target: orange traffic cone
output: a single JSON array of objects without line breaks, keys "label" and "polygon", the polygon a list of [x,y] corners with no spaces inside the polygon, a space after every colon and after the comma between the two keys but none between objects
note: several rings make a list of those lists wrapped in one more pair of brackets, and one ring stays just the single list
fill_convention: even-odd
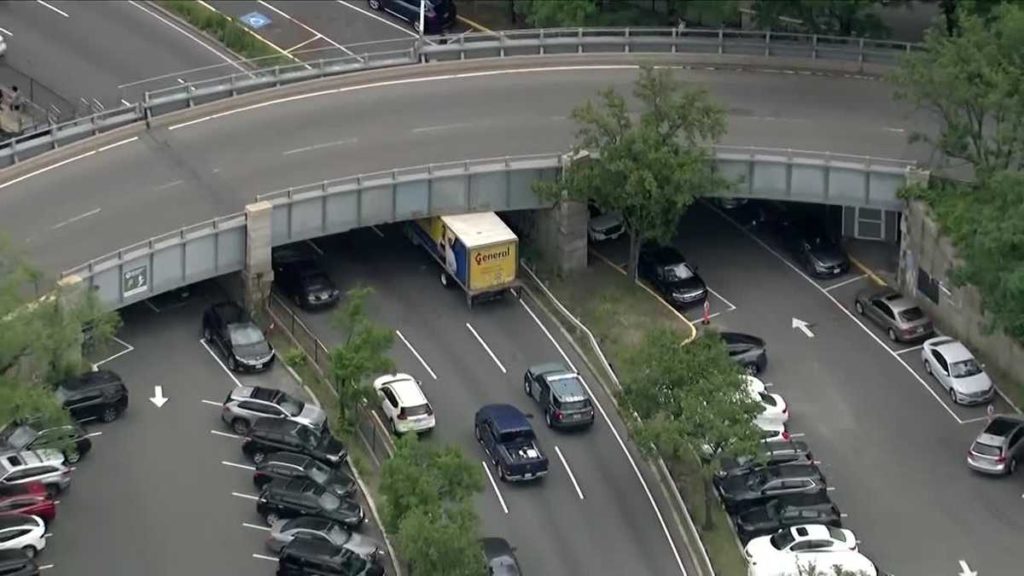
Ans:
[{"label": "orange traffic cone", "polygon": [[708,299],[705,299],[703,310],[702,325],[706,326],[710,324],[710,304]]}]

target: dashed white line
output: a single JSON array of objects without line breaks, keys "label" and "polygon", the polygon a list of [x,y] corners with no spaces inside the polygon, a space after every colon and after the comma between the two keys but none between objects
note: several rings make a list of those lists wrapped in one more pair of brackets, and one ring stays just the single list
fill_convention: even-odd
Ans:
[{"label": "dashed white line", "polygon": [[103,433],[104,432],[100,431],[99,432],[95,432],[87,434],[82,437],[86,438],[91,438],[99,436],[103,434]]},{"label": "dashed white line", "polygon": [[288,150],[283,152],[282,155],[286,156],[294,154],[326,148],[336,146],[356,143],[358,140],[355,138],[349,138],[336,141],[313,145],[305,147]]},{"label": "dashed white line", "polygon": [[221,463],[227,466],[232,467],[238,468],[250,471],[255,471],[256,469],[254,466],[235,463],[227,461],[222,461]]},{"label": "dashed white line", "polygon": [[201,400],[202,403],[218,407],[223,407],[223,404],[218,402],[202,399],[204,400]]},{"label": "dashed white line", "polygon": [[70,18],[69,14],[42,0],[36,0],[37,3],[42,5],[59,14],[66,18]]},{"label": "dashed white line", "polygon": [[210,433],[216,435],[236,439],[242,439],[243,437],[235,434],[227,433],[215,430],[210,430]]},{"label": "dashed white line", "polygon": [[837,288],[842,287],[861,280],[867,278],[867,274],[863,274],[856,276],[822,289],[827,292],[828,292]]},{"label": "dashed white line", "polygon": [[245,68],[220,52],[197,37],[168,20],[146,8],[134,0],[129,0],[130,4],[152,16],[180,33],[186,36],[209,51],[213,53],[226,62],[230,64],[239,70],[245,72]]},{"label": "dashed white line", "polygon": [[102,209],[101,208],[97,208],[82,214],[72,217],[57,224],[51,227],[52,230],[56,230],[78,221],[100,213]]},{"label": "dashed white line", "polygon": [[274,557],[264,555],[256,553],[253,553],[252,556],[254,558],[264,560],[275,562],[279,562],[279,559]]},{"label": "dashed white line", "polygon": [[212,350],[209,346],[204,339],[200,339],[201,344],[214,359],[218,364],[231,379],[238,388],[242,386],[240,382],[234,374],[227,368],[216,354]]},{"label": "dashed white line", "polygon": [[97,152],[103,152],[120,146],[129,143],[139,140],[137,136],[107,145],[99,148]]},{"label": "dashed white line", "polygon": [[267,526],[263,526],[247,523],[242,523],[243,527],[264,531],[271,531],[271,527]]},{"label": "dashed white line", "polygon": [[509,511],[491,472],[486,462],[480,461],[490,482],[494,490],[502,509],[506,515],[510,512]]},{"label": "dashed white line", "polygon": [[464,122],[460,123],[455,123],[443,125],[429,126],[412,129],[412,133],[419,133],[437,131],[445,130],[449,129],[467,127],[472,125],[472,123]]},{"label": "dashed white line", "polygon": [[471,332],[503,373],[507,374],[507,370],[490,348],[468,321],[465,325]]},{"label": "dashed white line", "polygon": [[231,492],[232,495],[240,498],[252,500],[256,501],[259,500],[259,497],[254,495],[241,493],[237,492]]},{"label": "dashed white line", "polygon": [[13,37],[13,33],[1,27],[0,28],[0,33],[6,34],[7,36],[12,37]]},{"label": "dashed white line", "polygon": [[555,445],[554,448],[557,455],[566,470],[573,485],[580,499],[583,500],[584,496],[576,479],[567,462],[562,453],[557,445]]},{"label": "dashed white line", "polygon": [[153,189],[156,190],[162,190],[183,184],[185,182],[182,180],[175,180],[158,186]]},{"label": "dashed white line", "polygon": [[437,381],[437,376],[426,362],[401,332],[396,329],[395,332],[400,339],[418,360],[432,377]]}]

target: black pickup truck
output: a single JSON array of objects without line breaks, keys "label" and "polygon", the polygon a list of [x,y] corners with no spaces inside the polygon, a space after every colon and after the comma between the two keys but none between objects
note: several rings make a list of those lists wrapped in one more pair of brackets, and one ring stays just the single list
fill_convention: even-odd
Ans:
[{"label": "black pickup truck", "polygon": [[477,439],[485,449],[501,480],[506,481],[515,481],[536,479],[546,475],[549,469],[549,462],[538,446],[535,435],[526,416],[515,407],[507,404],[493,404],[482,407],[475,415],[474,433]]}]

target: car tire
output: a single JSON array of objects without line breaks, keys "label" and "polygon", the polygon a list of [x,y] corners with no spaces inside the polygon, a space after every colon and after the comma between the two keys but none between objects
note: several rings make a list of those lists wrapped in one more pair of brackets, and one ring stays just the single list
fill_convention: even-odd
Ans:
[{"label": "car tire", "polygon": [[65,452],[64,455],[66,463],[71,464],[75,464],[79,462],[82,456],[80,451],[76,449],[72,449]]},{"label": "car tire", "polygon": [[482,438],[480,434],[479,428],[476,426],[474,426],[474,434],[475,438],[478,443],[482,444]]},{"label": "car tire", "polygon": [[957,398],[955,389],[951,386],[948,391],[949,393],[950,399],[953,403],[954,404],[959,404]]},{"label": "car tire", "polygon": [[241,418],[237,418],[232,421],[231,426],[232,429],[236,434],[244,436],[248,431],[250,426],[248,422]]},{"label": "car tire", "polygon": [[855,301],[855,308],[856,312],[860,315],[864,315],[865,313],[863,304],[859,301]]},{"label": "car tire", "polygon": [[258,465],[263,462],[266,458],[266,454],[263,450],[258,450],[252,453],[252,458],[253,462]]},{"label": "car tire", "polygon": [[442,286],[446,288],[448,288],[450,283],[449,280],[448,273],[444,271],[441,272],[440,281]]},{"label": "car tire", "polygon": [[303,305],[301,297],[299,295],[295,295],[294,297],[293,295],[293,302],[296,306],[297,307],[302,308]]},{"label": "car tire", "polygon": [[45,484],[45,491],[47,495],[50,499],[54,499],[62,491],[59,487],[52,484]]},{"label": "car tire", "polygon": [[368,1],[369,7],[373,10],[380,11],[382,8],[380,1],[381,0],[370,0]]},{"label": "car tire", "polygon": [[104,423],[110,423],[117,419],[120,412],[116,406],[107,406],[103,411],[100,416],[100,420]]},{"label": "car tire", "polygon": [[924,363],[924,367],[927,374],[933,376],[933,372],[929,361],[925,360]]},{"label": "car tire", "polygon": [[888,328],[886,332],[889,339],[893,342],[898,342],[898,339],[896,334],[893,328]]},{"label": "car tire", "polygon": [[212,335],[211,331],[208,327],[204,327],[203,330],[203,337],[205,341],[209,343],[211,341]]},{"label": "car tire", "polygon": [[389,424],[390,430],[393,435],[397,437],[400,436],[400,432],[398,431],[397,426],[394,420],[393,419],[389,419]]},{"label": "car tire", "polygon": [[1018,459],[1015,458],[1011,459],[1007,470],[1008,470],[1007,475],[1011,475],[1015,473],[1017,465],[1017,460]]},{"label": "car tire", "polygon": [[524,391],[527,396],[532,396],[531,392],[532,392],[530,383],[528,379],[524,378]]},{"label": "car tire", "polygon": [[21,549],[25,556],[30,559],[34,559],[39,551],[33,546],[29,545]]},{"label": "car tire", "polygon": [[279,514],[272,512],[265,515],[265,519],[268,525],[272,525],[279,520]]},{"label": "car tire", "polygon": [[495,465],[498,474],[499,480],[503,482],[507,482],[508,480],[505,473],[504,469],[496,462]]}]

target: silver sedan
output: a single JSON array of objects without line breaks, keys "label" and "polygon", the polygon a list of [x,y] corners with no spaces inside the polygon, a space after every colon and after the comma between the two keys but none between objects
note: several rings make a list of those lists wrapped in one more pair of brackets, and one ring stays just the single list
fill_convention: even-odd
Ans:
[{"label": "silver sedan", "polygon": [[971,405],[988,402],[993,398],[995,391],[992,381],[967,347],[957,340],[947,337],[935,337],[924,342],[921,353],[926,372],[933,376],[945,389],[954,403]]},{"label": "silver sedan", "polygon": [[296,538],[311,539],[325,541],[353,552],[364,559],[371,560],[384,555],[382,545],[374,539],[349,531],[336,522],[320,518],[309,516],[278,520],[271,527],[271,533],[265,544],[272,553],[279,554],[283,547]]}]

